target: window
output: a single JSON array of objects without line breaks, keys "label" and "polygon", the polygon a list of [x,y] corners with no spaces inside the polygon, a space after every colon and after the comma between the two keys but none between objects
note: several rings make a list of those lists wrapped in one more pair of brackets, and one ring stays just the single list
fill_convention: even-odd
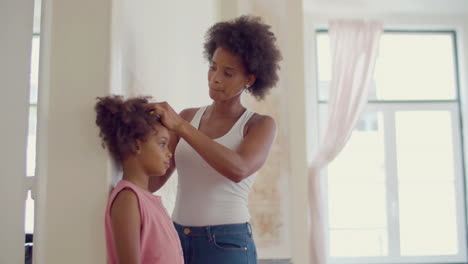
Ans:
[{"label": "window", "polygon": [[[42,1],[40,0],[34,0],[34,7],[33,30],[31,55],[30,78],[29,118],[28,125],[27,152],[27,163],[26,165],[27,181],[28,188],[32,188],[35,174],[36,164],[36,158],[37,112],[38,99],[39,77],[40,30],[41,9]],[[27,194],[25,205],[25,234],[34,234],[34,202],[30,189]]]},{"label": "window", "polygon": [[[331,263],[443,263],[466,262],[467,235],[465,213],[464,182],[460,102],[458,90],[456,31],[385,31],[382,35],[373,81],[369,96],[369,102],[344,150],[323,172],[327,174],[328,248]],[[328,89],[331,78],[331,61],[328,35],[326,31],[317,31],[317,38],[319,126],[322,131],[326,125]]]},{"label": "window", "polygon": [[[39,34],[34,34],[32,38],[31,66],[30,85],[29,113],[27,149],[27,162],[26,166],[27,170],[27,177],[31,180],[35,176],[36,146],[36,135],[37,113],[38,83],[39,51],[40,39]],[[25,217],[25,232],[28,234],[32,234],[34,230],[34,201],[31,196],[31,191],[29,191],[27,195]]]}]

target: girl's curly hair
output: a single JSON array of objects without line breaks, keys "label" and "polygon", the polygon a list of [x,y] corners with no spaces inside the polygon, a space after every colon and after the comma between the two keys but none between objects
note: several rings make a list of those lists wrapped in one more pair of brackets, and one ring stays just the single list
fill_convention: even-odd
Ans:
[{"label": "girl's curly hair", "polygon": [[137,97],[124,100],[122,96],[112,95],[114,96],[98,97],[95,107],[96,115],[96,124],[100,129],[100,136],[102,140],[102,146],[107,149],[111,155],[117,162],[121,162],[130,155],[136,152],[136,141],[139,140],[145,141],[150,132],[155,131],[155,125],[162,125],[158,116],[150,113],[146,106],[149,102],[150,97]]},{"label": "girl's curly hair", "polygon": [[282,58],[280,51],[275,44],[276,38],[270,30],[270,26],[261,22],[260,17],[250,16],[241,16],[231,21],[217,23],[210,28],[205,35],[204,52],[205,57],[210,63],[217,48],[220,47],[227,49],[237,55],[241,58],[248,73],[256,75],[256,82],[246,90],[259,100],[263,99],[269,90],[276,85],[278,78],[279,62]]}]

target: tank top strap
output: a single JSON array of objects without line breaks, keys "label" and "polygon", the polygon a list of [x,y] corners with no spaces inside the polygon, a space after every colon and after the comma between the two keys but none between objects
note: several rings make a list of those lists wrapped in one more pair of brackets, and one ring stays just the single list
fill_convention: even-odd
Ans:
[{"label": "tank top strap", "polygon": [[246,124],[255,113],[247,109],[246,109],[239,119],[235,124],[232,130],[236,130],[239,135],[244,136],[244,128]]},{"label": "tank top strap", "polygon": [[199,127],[200,122],[201,118],[203,115],[205,111],[208,106],[204,106],[199,108],[194,116],[191,121],[190,124],[194,127],[198,129]]}]

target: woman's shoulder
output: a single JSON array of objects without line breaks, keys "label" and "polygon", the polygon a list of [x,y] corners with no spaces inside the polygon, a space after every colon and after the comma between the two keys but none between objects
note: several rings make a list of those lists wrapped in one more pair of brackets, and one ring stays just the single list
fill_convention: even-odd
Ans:
[{"label": "woman's shoulder", "polygon": [[259,129],[268,131],[272,132],[276,132],[276,123],[274,119],[270,116],[268,115],[264,115],[257,113],[253,113],[253,114],[246,124],[244,134],[247,135],[248,131],[254,129]]},{"label": "woman's shoulder", "polygon": [[179,114],[185,121],[190,122],[193,118],[197,112],[201,107],[197,107],[199,108],[189,108],[182,110]]},{"label": "woman's shoulder", "polygon": [[264,115],[257,113],[254,112],[249,120],[247,124],[254,125],[275,125],[276,123],[272,116],[266,115]]}]

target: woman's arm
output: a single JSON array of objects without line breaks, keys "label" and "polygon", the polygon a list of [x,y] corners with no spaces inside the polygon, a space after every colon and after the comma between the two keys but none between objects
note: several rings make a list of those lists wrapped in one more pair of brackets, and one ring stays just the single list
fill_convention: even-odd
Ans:
[{"label": "woman's arm", "polygon": [[118,194],[113,203],[111,210],[111,217],[113,237],[118,259],[120,264],[129,264],[140,263],[140,235],[141,221],[137,197],[131,190],[123,190]]},{"label": "woman's arm", "polygon": [[276,134],[276,125],[273,119],[268,116],[256,116],[252,122],[249,121],[249,128],[240,145],[236,150],[232,150],[218,143],[195,128],[177,114],[166,102],[153,105],[156,113],[160,115],[163,122],[168,128],[173,130],[198,152],[201,157],[217,171],[229,179],[235,182],[239,182],[255,172],[263,165],[267,158]]}]

